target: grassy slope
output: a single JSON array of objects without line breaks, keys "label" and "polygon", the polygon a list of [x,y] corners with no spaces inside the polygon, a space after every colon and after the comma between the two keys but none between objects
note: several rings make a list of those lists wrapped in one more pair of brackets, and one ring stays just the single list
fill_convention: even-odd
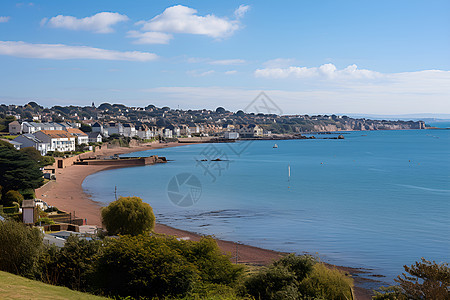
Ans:
[{"label": "grassy slope", "polygon": [[4,272],[0,272],[0,299],[7,299],[53,299],[57,300],[62,299],[81,299],[94,300],[107,299],[96,296],[71,290],[67,288],[49,285],[38,281],[31,280]]}]

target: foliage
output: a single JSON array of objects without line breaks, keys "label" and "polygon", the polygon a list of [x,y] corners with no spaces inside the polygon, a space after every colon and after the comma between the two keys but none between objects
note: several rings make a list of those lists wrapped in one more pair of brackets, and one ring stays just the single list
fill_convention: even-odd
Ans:
[{"label": "foliage", "polygon": [[405,272],[398,276],[395,280],[399,285],[403,292],[408,298],[417,299],[427,299],[442,300],[450,298],[450,294],[449,290],[450,286],[450,269],[447,262],[439,264],[434,261],[432,262],[421,257],[421,261],[409,266],[404,265]]},{"label": "foliage", "polygon": [[20,275],[29,277],[33,276],[37,266],[37,261],[42,249],[42,237],[39,229],[27,227],[20,223],[13,221],[5,221],[0,223],[0,270]]},{"label": "foliage", "polygon": [[102,242],[100,241],[80,239],[76,236],[70,236],[67,240],[63,248],[59,250],[54,247],[48,247],[47,250],[41,258],[41,266],[40,279],[44,282],[68,287],[77,290],[85,291],[91,288],[90,280],[95,268],[95,263],[98,257],[101,252]]},{"label": "foliage", "polygon": [[90,125],[82,123],[80,129],[82,131],[86,133],[92,132],[92,127]]},{"label": "foliage", "polygon": [[5,191],[12,190],[10,189],[16,190],[30,188],[34,189],[40,187],[43,183],[42,173],[37,162],[31,159],[25,154],[19,151],[4,145],[3,143],[0,143],[0,174],[3,174],[0,178],[0,185],[2,185]]},{"label": "foliage", "polygon": [[28,188],[26,189],[20,190],[20,192],[24,199],[34,199],[35,197],[35,193],[34,189]]},{"label": "foliage", "polygon": [[9,123],[10,123],[16,120],[16,118],[14,116],[8,115],[3,118],[0,118],[0,132],[8,132],[9,130]]},{"label": "foliage", "polygon": [[258,299],[301,299],[305,298],[326,299],[351,299],[352,279],[347,277],[341,272],[335,269],[329,268],[322,263],[318,263],[314,257],[308,255],[298,256],[291,254],[275,262],[270,266],[247,278],[244,284],[245,292]]},{"label": "foliage", "polygon": [[138,197],[120,197],[119,199],[111,203],[106,207],[102,209],[102,219],[109,235],[127,234],[134,235],[138,235],[143,233],[152,231],[155,224],[155,217],[152,208],[146,203],[142,202],[142,199]]},{"label": "foliage", "polygon": [[7,205],[12,205],[13,202],[15,202],[21,205],[24,199],[24,197],[17,191],[13,190],[9,190],[5,195],[3,198],[3,203],[5,203]]},{"label": "foliage", "polygon": [[321,263],[319,263],[314,265],[312,272],[300,283],[300,289],[302,294],[311,297],[320,297],[331,300],[343,300],[352,298],[352,293],[351,289],[353,285],[353,280],[342,272],[336,269],[328,267]]},{"label": "foliage", "polygon": [[56,223],[51,219],[47,217],[42,217],[40,218],[39,218],[37,222],[36,221],[35,225],[45,226],[43,225],[51,225]]},{"label": "foliage", "polygon": [[39,166],[42,167],[53,164],[55,161],[53,157],[49,156],[42,156],[40,152],[36,149],[33,147],[27,147],[19,150],[21,152],[25,154],[31,159],[38,163]]},{"label": "foliage", "polygon": [[408,298],[403,294],[402,289],[398,286],[389,286],[387,287],[380,287],[380,291],[374,291],[375,295],[371,298],[374,300],[408,300]]},{"label": "foliage", "polygon": [[261,271],[247,279],[245,283],[246,292],[257,299],[271,299],[275,300],[290,299],[299,299],[300,295],[298,289],[298,282],[294,273],[289,271],[286,267],[280,265],[278,266],[272,266]]},{"label": "foliage", "polygon": [[118,239],[110,239],[104,248],[104,252],[98,261],[95,281],[98,287],[107,294],[112,295],[126,296],[157,297],[184,295],[191,290],[198,279],[198,271],[193,263],[191,263],[177,251],[169,246],[163,238],[140,236],[122,236]]}]

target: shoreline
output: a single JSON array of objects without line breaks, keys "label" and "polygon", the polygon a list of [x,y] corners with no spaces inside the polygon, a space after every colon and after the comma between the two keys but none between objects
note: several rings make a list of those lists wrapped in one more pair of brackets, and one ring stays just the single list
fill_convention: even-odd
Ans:
[{"label": "shoreline", "polygon": [[[62,169],[56,169],[57,180],[48,182],[48,183],[36,190],[36,197],[41,199],[49,204],[54,206],[69,213],[73,213],[79,217],[86,219],[89,225],[96,225],[102,228],[101,217],[101,210],[102,206],[99,203],[92,200],[90,195],[83,190],[82,184],[86,177],[97,172],[126,167],[124,166],[77,165],[73,165]],[[215,239],[222,251],[232,257],[233,262],[265,266],[282,257],[285,253],[219,239]],[[370,283],[374,283],[378,281],[359,276],[367,272],[362,269],[342,266],[338,266],[326,264],[352,275],[355,283],[354,289],[355,299],[371,299],[372,291],[362,286]],[[174,143],[160,144],[160,143],[149,145],[133,147],[121,147],[101,150],[98,154],[106,156],[114,154],[127,154],[140,151],[161,149],[186,145],[191,145],[194,143],[186,144]],[[192,232],[171,227],[167,225],[156,223],[155,228],[156,233],[169,235],[196,241],[201,239],[202,235]]]}]

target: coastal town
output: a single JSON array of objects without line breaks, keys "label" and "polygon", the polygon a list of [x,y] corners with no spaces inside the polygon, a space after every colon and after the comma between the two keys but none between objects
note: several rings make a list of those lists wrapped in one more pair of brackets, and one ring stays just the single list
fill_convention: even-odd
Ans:
[{"label": "coastal town", "polygon": [[16,148],[33,147],[40,151],[42,155],[55,151],[62,152],[78,150],[80,145],[86,146],[101,143],[109,138],[122,137],[144,141],[158,140],[188,142],[248,139],[269,139],[300,138],[304,134],[323,132],[379,130],[425,129],[425,122],[357,119],[346,116],[330,115],[282,115],[263,113],[247,113],[241,110],[232,112],[220,107],[215,110],[183,110],[166,107],[161,108],[151,105],[144,107],[130,107],[120,104],[101,103],[97,108],[93,102],[91,106],[84,107],[74,106],[44,108],[33,101],[25,105],[0,105],[0,114],[7,122],[2,131],[7,131],[9,140]]}]

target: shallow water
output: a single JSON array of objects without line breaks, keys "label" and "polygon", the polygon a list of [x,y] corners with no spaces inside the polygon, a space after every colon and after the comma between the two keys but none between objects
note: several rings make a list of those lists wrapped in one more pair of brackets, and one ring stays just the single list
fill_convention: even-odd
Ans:
[{"label": "shallow water", "polygon": [[[234,144],[213,144],[193,145],[134,153],[127,156],[135,156],[156,154],[172,160],[166,164],[110,170],[91,175],[83,182],[83,187],[97,201],[107,203],[114,200],[114,187],[117,186],[118,194],[124,196],[139,196],[152,206],[159,222],[178,228],[206,234],[213,234],[217,237],[280,251],[317,253],[323,260],[336,264],[371,269],[372,273],[386,275],[384,281],[391,282],[396,275],[403,271],[403,264],[411,264],[422,257],[438,261],[449,261],[450,241],[450,130],[411,130],[397,131],[353,132],[345,134],[345,140],[324,139],[276,141],[279,147],[275,150],[273,141],[242,142]],[[194,174],[201,183],[201,193],[197,202],[190,207],[179,207],[169,200],[167,188],[173,190],[173,185],[168,186],[171,179],[179,173]],[[184,187],[179,194],[194,192],[194,203],[199,192],[194,188]],[[218,158],[225,160],[220,162],[202,162],[201,159]],[[290,181],[288,177],[288,165],[291,170]],[[319,135],[322,139],[334,135]]]}]

